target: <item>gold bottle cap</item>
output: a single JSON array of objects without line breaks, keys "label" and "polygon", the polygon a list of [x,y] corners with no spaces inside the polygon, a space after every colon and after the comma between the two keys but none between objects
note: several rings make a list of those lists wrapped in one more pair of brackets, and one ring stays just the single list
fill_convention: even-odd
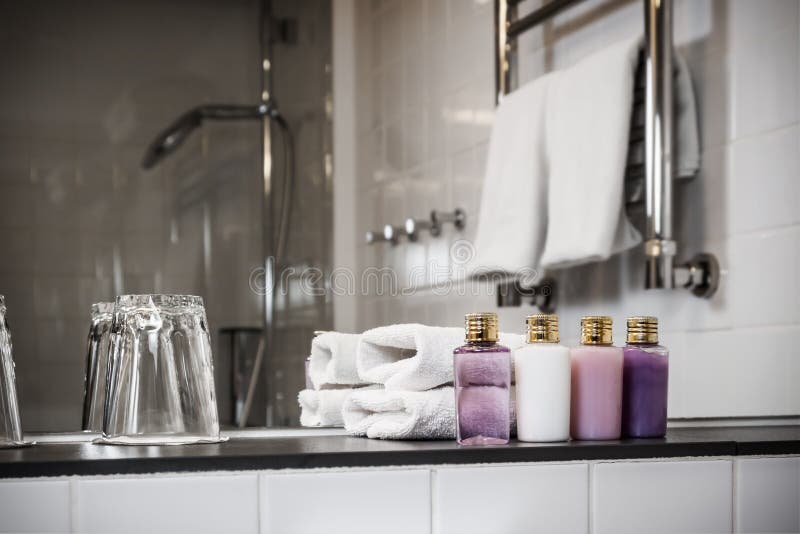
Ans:
[{"label": "gold bottle cap", "polygon": [[465,333],[467,342],[498,342],[498,318],[496,313],[489,312],[483,313],[471,313],[465,315]]},{"label": "gold bottle cap", "polygon": [[631,317],[627,319],[627,342],[635,344],[639,343],[648,344],[658,344],[658,319],[654,317],[641,316],[643,317]]},{"label": "gold bottle cap", "polygon": [[587,345],[610,345],[612,342],[612,318],[607,316],[586,316],[581,319],[581,343]]},{"label": "gold bottle cap", "polygon": [[553,314],[536,314],[528,316],[526,320],[527,330],[527,343],[534,343],[545,342],[548,343],[558,343],[560,339],[559,335],[558,316]]}]

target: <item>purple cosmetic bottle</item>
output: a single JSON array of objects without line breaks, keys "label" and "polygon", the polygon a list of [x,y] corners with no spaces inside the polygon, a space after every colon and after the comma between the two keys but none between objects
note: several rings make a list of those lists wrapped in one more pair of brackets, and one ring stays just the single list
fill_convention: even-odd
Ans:
[{"label": "purple cosmetic bottle", "polygon": [[510,429],[510,402],[511,360],[510,349],[498,344],[498,321],[496,313],[477,313],[465,315],[466,344],[454,350],[454,378],[457,436],[458,443],[462,445],[487,445],[508,444]]},{"label": "purple cosmetic bottle", "polygon": [[623,436],[641,438],[662,437],[666,434],[668,385],[668,348],[658,345],[658,320],[654,317],[632,317],[627,320],[627,344],[624,350],[623,377],[622,430]]}]

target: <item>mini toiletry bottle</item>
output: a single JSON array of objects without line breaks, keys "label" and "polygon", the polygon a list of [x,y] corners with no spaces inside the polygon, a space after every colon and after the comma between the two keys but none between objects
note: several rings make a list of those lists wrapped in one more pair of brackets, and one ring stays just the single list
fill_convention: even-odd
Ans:
[{"label": "mini toiletry bottle", "polygon": [[612,318],[604,316],[590,316],[581,318],[581,346],[571,348],[571,434],[573,439],[582,440],[598,440],[619,439],[621,432],[621,411],[623,352],[622,348],[612,346]]},{"label": "mini toiletry bottle", "polygon": [[519,441],[538,442],[548,442],[565,441],[569,439],[570,425],[570,386],[571,376],[570,349],[559,343],[558,315],[529,315],[527,319],[527,344],[515,351],[516,403],[517,432]]},{"label": "mini toiletry bottle", "polygon": [[661,437],[666,434],[668,386],[668,348],[658,345],[658,320],[654,317],[632,317],[627,319],[627,344],[624,350],[623,379],[622,436],[631,437]]},{"label": "mini toiletry bottle", "polygon": [[454,375],[457,442],[462,445],[492,445],[508,443],[510,431],[510,390],[511,376],[510,349],[498,344],[498,321],[496,313],[475,313],[465,315],[466,344],[454,350]]}]

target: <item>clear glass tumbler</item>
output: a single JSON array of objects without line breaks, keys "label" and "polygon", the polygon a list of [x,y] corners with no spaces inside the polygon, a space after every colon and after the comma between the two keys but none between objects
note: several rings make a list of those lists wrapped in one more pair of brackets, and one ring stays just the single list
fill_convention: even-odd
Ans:
[{"label": "clear glass tumbler", "polygon": [[108,443],[131,444],[175,444],[220,442],[218,413],[214,385],[214,374],[209,332],[202,297],[181,295],[125,295],[116,297],[113,315],[102,441]]},{"label": "clear glass tumbler", "polygon": [[85,381],[82,423],[82,431],[102,432],[104,402],[105,404],[108,355],[110,346],[110,336],[114,302],[102,302],[91,305],[90,314],[90,326],[87,343],[87,361]]},{"label": "clear glass tumbler", "polygon": [[16,392],[14,364],[12,356],[12,345],[6,317],[6,308],[4,295],[0,295],[0,448],[24,446],[18,403]]}]

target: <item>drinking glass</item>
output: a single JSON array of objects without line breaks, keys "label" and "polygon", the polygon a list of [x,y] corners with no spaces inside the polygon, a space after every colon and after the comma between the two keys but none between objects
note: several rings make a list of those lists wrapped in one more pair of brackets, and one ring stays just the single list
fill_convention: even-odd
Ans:
[{"label": "drinking glass", "polygon": [[102,442],[124,444],[182,444],[220,441],[218,413],[215,395],[213,366],[209,331],[202,297],[182,295],[123,295],[116,298],[112,322]]},{"label": "drinking glass", "polygon": [[90,312],[90,326],[87,344],[87,360],[82,421],[82,431],[102,432],[104,402],[106,394],[106,386],[108,355],[110,344],[110,334],[114,303],[110,302],[100,302],[92,305]]},{"label": "drinking glass", "polygon": [[14,363],[12,356],[12,345],[6,317],[6,308],[4,295],[0,295],[0,448],[17,447],[27,445],[23,440],[15,383]]}]

